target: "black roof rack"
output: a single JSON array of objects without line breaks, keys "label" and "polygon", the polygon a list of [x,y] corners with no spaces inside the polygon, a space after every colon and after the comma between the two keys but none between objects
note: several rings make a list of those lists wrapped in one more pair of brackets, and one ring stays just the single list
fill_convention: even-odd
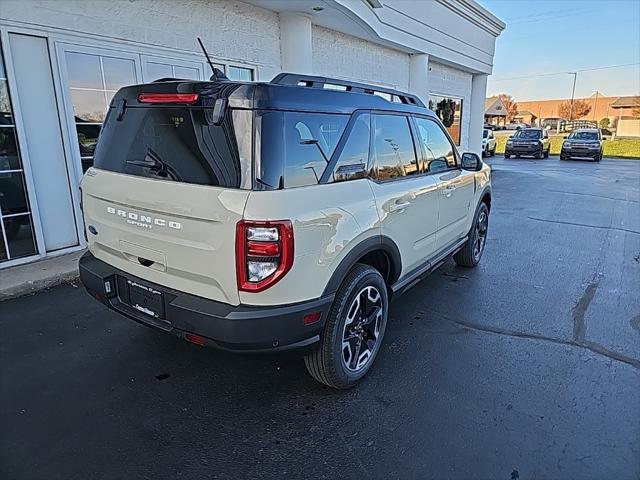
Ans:
[{"label": "black roof rack", "polygon": [[289,73],[280,73],[269,83],[281,85],[287,85],[316,88],[328,88],[325,86],[336,87],[344,87],[344,91],[351,92],[371,94],[380,93],[397,97],[401,103],[423,107],[425,107],[424,103],[415,95],[388,88],[327,77]]}]

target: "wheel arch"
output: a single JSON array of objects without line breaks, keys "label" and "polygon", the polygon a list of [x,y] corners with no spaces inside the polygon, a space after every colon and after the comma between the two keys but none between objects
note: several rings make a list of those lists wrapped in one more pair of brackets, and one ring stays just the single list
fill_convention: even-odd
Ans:
[{"label": "wheel arch", "polygon": [[340,262],[330,278],[323,292],[323,296],[335,293],[350,270],[358,263],[363,263],[371,266],[381,272],[387,286],[392,285],[400,276],[402,268],[401,257],[399,249],[393,240],[385,236],[381,235],[379,236],[371,237],[364,240],[351,249]]}]

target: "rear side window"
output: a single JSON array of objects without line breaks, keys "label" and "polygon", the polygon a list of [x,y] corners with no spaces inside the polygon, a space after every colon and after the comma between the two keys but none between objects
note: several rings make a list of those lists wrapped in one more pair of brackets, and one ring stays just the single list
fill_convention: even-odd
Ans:
[{"label": "rear side window", "polygon": [[415,120],[420,139],[425,155],[426,163],[425,168],[427,172],[436,172],[445,170],[456,167],[456,160],[454,147],[440,126],[435,121],[424,118],[417,117]]},{"label": "rear side window", "polygon": [[351,115],[270,111],[258,113],[257,122],[256,148],[259,153],[256,170],[257,183],[256,188],[265,189],[291,188],[318,184],[341,137]]},{"label": "rear side window", "polygon": [[211,125],[205,120],[205,109],[182,107],[136,107],[127,109],[121,120],[116,120],[114,108],[110,110],[100,135],[94,158],[95,167],[105,170],[151,178],[196,184],[251,189],[251,144],[252,116],[250,111],[228,109],[220,126]]},{"label": "rear side window", "polygon": [[325,170],[349,119],[348,115],[317,114],[284,112],[285,160],[284,184],[285,188],[312,185],[318,184],[321,177]]},{"label": "rear side window", "polygon": [[374,174],[378,180],[387,180],[416,174],[420,173],[408,118],[404,116],[392,115],[374,115],[372,118],[374,131],[372,149],[372,154],[374,161]]}]

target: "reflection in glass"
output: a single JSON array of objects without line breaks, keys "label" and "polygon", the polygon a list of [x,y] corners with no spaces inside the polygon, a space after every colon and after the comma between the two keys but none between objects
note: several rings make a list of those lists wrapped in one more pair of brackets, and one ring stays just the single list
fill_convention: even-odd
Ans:
[{"label": "reflection in glass", "polygon": [[418,165],[408,121],[405,116],[377,115],[374,118],[374,135],[373,152],[378,180],[385,180],[419,173]]},{"label": "reflection in glass", "polygon": [[15,131],[14,127],[0,126],[0,171],[5,170],[17,170],[22,168],[17,148],[17,144],[15,136]]},{"label": "reflection in glass", "polygon": [[67,69],[69,81],[69,86],[73,88],[80,88],[103,89],[103,85],[100,64],[100,58],[95,55],[83,54],[81,53],[67,52],[66,57]]},{"label": "reflection in glass", "polygon": [[0,82],[0,125],[12,125],[13,123],[11,104],[8,91],[8,85],[6,80],[2,79]]},{"label": "reflection in glass", "polygon": [[107,105],[105,99],[105,95],[103,91],[83,90],[71,89],[71,97],[74,110],[74,114],[76,122],[102,122],[106,114]]},{"label": "reflection in glass", "polygon": [[4,243],[4,239],[0,237],[0,262],[1,262],[8,259],[8,254]]},{"label": "reflection in glass", "polygon": [[149,81],[154,81],[163,78],[169,78],[173,77],[172,69],[170,65],[163,64],[150,62],[147,65],[147,73]]},{"label": "reflection in glass", "polygon": [[431,95],[429,102],[429,108],[434,111],[447,129],[450,135],[456,144],[460,146],[461,138],[462,100],[463,99]]},{"label": "reflection in glass", "polygon": [[9,173],[0,171],[0,212],[4,215],[9,215],[25,213],[29,212],[24,180],[22,172],[13,172]]},{"label": "reflection in glass", "polygon": [[101,124],[81,123],[77,123],[76,127],[79,146],[83,170],[84,173],[88,168],[92,166],[94,153],[98,138],[101,128]]},{"label": "reflection in glass", "polygon": [[102,63],[104,74],[105,90],[116,90],[124,86],[135,84],[135,68],[133,60],[109,57],[102,57]]},{"label": "reflection in glass", "polygon": [[22,215],[3,219],[6,238],[8,243],[9,253],[12,259],[33,255],[36,253],[36,246],[31,218],[31,214]]}]

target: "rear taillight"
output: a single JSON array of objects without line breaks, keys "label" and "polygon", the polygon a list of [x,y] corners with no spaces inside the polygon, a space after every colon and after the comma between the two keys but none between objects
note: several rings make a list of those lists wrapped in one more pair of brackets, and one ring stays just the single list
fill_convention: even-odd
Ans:
[{"label": "rear taillight", "polygon": [[196,102],[198,98],[198,93],[140,93],[137,100],[141,103],[164,104],[192,104]]},{"label": "rear taillight", "polygon": [[271,286],[281,279],[290,269],[293,263],[294,253],[294,242],[292,222],[288,220],[280,221],[243,221],[237,223],[236,234],[236,259],[238,287],[240,291],[253,292],[260,292]]}]

